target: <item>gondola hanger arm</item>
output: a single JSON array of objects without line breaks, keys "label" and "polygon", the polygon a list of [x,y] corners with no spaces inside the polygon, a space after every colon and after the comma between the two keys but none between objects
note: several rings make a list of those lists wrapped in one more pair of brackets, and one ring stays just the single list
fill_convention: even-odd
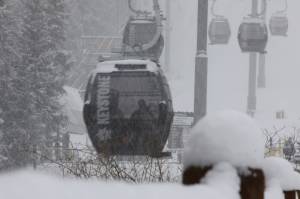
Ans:
[{"label": "gondola hanger arm", "polygon": [[211,12],[213,16],[219,18],[220,17],[224,17],[221,15],[219,15],[215,13],[215,9],[213,8],[215,8],[216,0],[213,0],[212,3],[211,8]]},{"label": "gondola hanger arm", "polygon": [[275,13],[282,14],[286,14],[286,13],[288,9],[288,4],[287,0],[284,0],[285,4],[284,9],[278,11]]},{"label": "gondola hanger arm", "polygon": [[151,14],[151,13],[145,10],[139,10],[133,7],[132,2],[132,0],[128,0],[128,4],[129,8],[131,11],[132,12],[139,16],[142,15],[146,15],[146,16]]}]

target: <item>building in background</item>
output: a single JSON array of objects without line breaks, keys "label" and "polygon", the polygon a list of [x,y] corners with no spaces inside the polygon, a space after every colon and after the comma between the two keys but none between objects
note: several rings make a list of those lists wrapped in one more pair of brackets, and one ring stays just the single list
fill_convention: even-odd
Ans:
[{"label": "building in background", "polygon": [[75,60],[75,64],[68,78],[68,86],[76,88],[80,90],[84,90],[89,73],[96,67],[99,55],[110,56],[116,49],[120,48],[123,30],[128,20],[130,12],[127,1],[121,0],[92,0],[88,1],[82,0],[78,0],[71,8],[70,14],[73,22],[69,28],[69,37],[67,42],[72,48],[71,50]]},{"label": "building in background", "polygon": [[183,112],[176,112],[174,116],[174,118],[169,137],[167,146],[167,150],[171,152],[174,160],[181,163],[182,161],[183,150],[186,144],[194,119],[193,113]]}]

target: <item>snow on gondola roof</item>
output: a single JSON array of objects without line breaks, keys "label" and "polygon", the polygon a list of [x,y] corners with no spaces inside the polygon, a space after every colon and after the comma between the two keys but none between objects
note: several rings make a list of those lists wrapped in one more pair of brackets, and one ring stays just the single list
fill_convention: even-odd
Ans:
[{"label": "snow on gondola roof", "polygon": [[136,19],[129,22],[132,24],[153,24],[153,19],[148,20]]},{"label": "snow on gondola roof", "polygon": [[254,17],[244,17],[242,21],[242,23],[256,23],[265,24],[265,22],[262,18]]},{"label": "snow on gondola roof", "polygon": [[143,60],[131,59],[127,59],[129,60],[124,60],[106,61],[98,63],[96,69],[92,72],[95,73],[109,73],[113,72],[120,71],[116,66],[117,65],[146,65],[146,68],[144,69],[134,69],[134,71],[143,71],[158,72],[160,69],[157,63],[154,62],[149,60]]}]

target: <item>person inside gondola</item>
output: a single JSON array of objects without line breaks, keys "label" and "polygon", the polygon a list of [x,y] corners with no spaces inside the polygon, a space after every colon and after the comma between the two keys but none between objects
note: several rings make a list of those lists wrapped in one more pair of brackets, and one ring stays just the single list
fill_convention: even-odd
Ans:
[{"label": "person inside gondola", "polygon": [[111,90],[110,97],[110,114],[111,124],[112,136],[115,142],[114,148],[116,149],[114,150],[119,150],[120,146],[121,146],[125,145],[122,143],[123,141],[124,136],[126,136],[126,126],[124,122],[124,115],[122,111],[120,110],[119,105],[119,92],[115,90]]},{"label": "person inside gondola", "polygon": [[141,150],[145,148],[145,146],[149,145],[148,141],[149,143],[151,136],[152,131],[153,133],[154,128],[154,124],[155,120],[153,114],[150,112],[144,99],[140,99],[138,102],[138,110],[134,111],[130,118],[131,128],[135,135],[134,137],[136,138],[135,142],[136,144],[137,150]]}]

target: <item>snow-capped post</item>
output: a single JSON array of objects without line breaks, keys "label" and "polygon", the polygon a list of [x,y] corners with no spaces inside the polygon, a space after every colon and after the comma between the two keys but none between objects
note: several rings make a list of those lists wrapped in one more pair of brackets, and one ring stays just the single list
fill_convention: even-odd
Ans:
[{"label": "snow-capped post", "polygon": [[300,175],[298,172],[294,171],[292,164],[285,159],[276,157],[269,157],[264,160],[263,169],[266,176],[266,185],[267,189],[266,194],[269,194],[267,198],[274,198],[272,195],[277,192],[279,194],[283,194],[285,199],[296,199],[297,194],[299,199],[300,195]]},{"label": "snow-capped post", "polygon": [[[262,168],[262,163],[264,159],[264,145],[262,132],[253,119],[246,115],[246,114],[233,111],[223,111],[216,114],[209,114],[197,123],[192,130],[187,146],[184,153],[184,162],[183,185],[190,185],[203,183],[211,171],[215,169],[216,165],[223,163],[228,163],[234,167],[240,182],[240,187],[234,188],[241,197],[243,199],[264,199],[265,180]],[[228,182],[230,184],[234,183]]]},{"label": "snow-capped post", "polygon": [[[284,191],[284,198],[287,199],[296,199],[296,197],[297,191]],[[299,198],[299,195],[298,196]]]}]

